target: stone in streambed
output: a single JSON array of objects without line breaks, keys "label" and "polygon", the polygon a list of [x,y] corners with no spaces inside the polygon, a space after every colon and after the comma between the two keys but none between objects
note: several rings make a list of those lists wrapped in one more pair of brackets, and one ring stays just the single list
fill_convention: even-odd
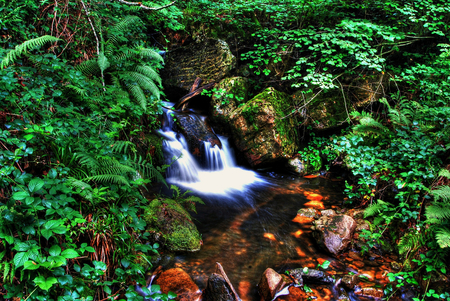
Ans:
[{"label": "stone in streambed", "polygon": [[174,300],[181,301],[186,301],[197,300],[201,296],[201,292],[198,287],[193,281],[189,275],[183,270],[179,268],[174,268],[165,271],[161,273],[155,281],[154,284],[160,285],[161,291],[162,293],[166,294],[170,291],[175,293],[178,297]]},{"label": "stone in streambed", "polygon": [[356,223],[352,217],[345,215],[336,215],[331,217],[327,216],[323,216],[315,222],[315,234],[318,239],[320,245],[321,245],[332,254],[336,256],[347,248],[351,241],[351,239],[356,227]]},{"label": "stone in streambed", "polygon": [[263,274],[260,281],[258,285],[258,292],[262,298],[262,300],[269,301],[273,300],[276,294],[292,282],[289,278],[284,275],[279,274],[271,268],[267,268]]},{"label": "stone in streambed", "polygon": [[214,273],[208,278],[207,286],[203,292],[202,297],[202,301],[236,301],[230,286],[224,278],[224,277],[218,274]]}]

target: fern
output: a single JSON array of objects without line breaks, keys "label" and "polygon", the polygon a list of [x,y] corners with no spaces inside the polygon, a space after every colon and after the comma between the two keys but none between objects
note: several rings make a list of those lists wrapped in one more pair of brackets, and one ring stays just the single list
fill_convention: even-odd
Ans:
[{"label": "fern", "polygon": [[153,81],[159,83],[157,84],[161,85],[161,78],[157,72],[152,68],[146,65],[140,65],[136,67],[136,72],[137,72],[145,76]]},{"label": "fern", "polygon": [[444,177],[448,179],[450,179],[450,171],[446,169],[442,169],[441,171],[440,169],[439,176]]},{"label": "fern", "polygon": [[132,142],[128,141],[115,141],[112,147],[112,152],[119,153],[126,153],[129,147],[132,149],[132,152],[135,152],[135,146]]},{"label": "fern", "polygon": [[383,211],[388,207],[392,207],[392,204],[382,201],[383,200],[378,200],[377,202],[372,204],[365,209],[364,212],[364,217],[368,217],[373,216],[377,214],[381,211],[383,210]]},{"label": "fern", "polygon": [[16,46],[15,49],[9,51],[3,59],[1,63],[0,64],[0,69],[2,69],[15,62],[19,56],[20,57],[23,54],[34,48],[39,47],[49,42],[56,42],[61,40],[57,38],[52,36],[46,35],[41,37],[40,37],[29,40],[21,44]]},{"label": "fern", "polygon": [[450,229],[446,228],[439,228],[441,229],[437,230],[436,237],[436,239],[438,243],[441,248],[445,248],[450,247]]},{"label": "fern", "polygon": [[131,94],[137,101],[145,113],[147,109],[147,100],[143,91],[137,84],[129,84],[131,85],[127,85],[127,87],[129,90]]},{"label": "fern", "polygon": [[447,219],[450,219],[450,204],[444,204],[436,202],[426,208],[426,213],[425,213],[428,222],[438,223]]},{"label": "fern", "polygon": [[445,202],[449,202],[450,200],[450,186],[442,185],[443,186],[439,186],[438,188],[431,191],[431,194],[434,196],[435,200],[442,200]]},{"label": "fern", "polygon": [[73,177],[68,177],[66,181],[66,183],[69,187],[74,188],[75,188],[78,194],[84,198],[92,202],[93,200],[93,190],[91,186],[87,183],[77,179]]},{"label": "fern", "polygon": [[159,89],[152,80],[148,77],[140,73],[136,72],[122,72],[121,76],[122,75],[124,79],[131,79],[137,83],[141,88],[148,90],[154,95],[156,95],[159,100],[160,96],[160,92]]},{"label": "fern", "polygon": [[400,240],[398,244],[399,254],[402,255],[408,252],[412,251],[412,252],[416,251],[420,244],[419,244],[421,236],[422,235],[420,235],[416,233],[406,233]]}]

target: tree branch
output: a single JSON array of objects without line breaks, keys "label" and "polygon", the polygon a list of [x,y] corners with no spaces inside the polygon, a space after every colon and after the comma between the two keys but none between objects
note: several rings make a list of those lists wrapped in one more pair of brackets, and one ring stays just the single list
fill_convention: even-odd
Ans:
[{"label": "tree branch", "polygon": [[122,3],[133,6],[138,6],[143,9],[148,10],[156,11],[164,9],[174,5],[177,0],[175,0],[172,2],[166,5],[159,7],[149,7],[142,4],[142,2],[131,2],[123,0],[117,0],[121,3]]}]

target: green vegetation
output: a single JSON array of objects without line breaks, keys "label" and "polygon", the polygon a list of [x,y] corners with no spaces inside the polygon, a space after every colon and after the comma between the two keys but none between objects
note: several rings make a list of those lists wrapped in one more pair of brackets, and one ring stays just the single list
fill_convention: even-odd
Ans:
[{"label": "green vegetation", "polygon": [[[147,134],[157,127],[164,96],[158,70],[163,67],[159,52],[179,35],[198,41],[211,36],[228,40],[250,82],[250,91],[225,94],[223,104],[235,100],[251,122],[260,102],[249,103],[244,95],[255,96],[270,87],[297,97],[282,97],[276,105],[278,131],[290,138],[282,142],[290,152],[298,152],[314,171],[339,165],[351,172],[345,190],[348,206],[366,206],[365,216],[374,220],[362,236],[366,244],[364,251],[382,248],[382,242],[392,242],[403,259],[403,269],[390,277],[392,284],[386,292],[393,295],[401,285],[420,283],[424,289],[420,297],[449,298],[448,293],[428,288],[432,277],[439,273],[448,274],[448,253],[450,246],[449,168],[450,130],[450,7],[445,0],[390,1],[310,0],[203,0],[178,2],[163,9],[147,10],[172,3],[167,1],[126,4],[120,1],[74,1],[0,0],[0,175],[0,274],[7,298],[18,297],[28,300],[143,300],[133,289],[134,282],[144,284],[145,268],[160,245],[147,243],[152,239],[147,227],[157,215],[151,204],[165,205],[185,212],[194,208],[194,200],[179,194],[172,199],[149,196],[144,188],[156,180],[163,180],[164,165],[160,162],[161,141]],[[341,134],[313,133],[321,128],[346,127]],[[355,91],[366,91],[370,80],[376,83],[363,100]],[[187,231],[181,230],[172,244],[177,245]],[[306,136],[308,140],[300,148],[297,142]],[[174,297],[161,294],[162,300]],[[147,210],[146,220],[140,217]]]}]

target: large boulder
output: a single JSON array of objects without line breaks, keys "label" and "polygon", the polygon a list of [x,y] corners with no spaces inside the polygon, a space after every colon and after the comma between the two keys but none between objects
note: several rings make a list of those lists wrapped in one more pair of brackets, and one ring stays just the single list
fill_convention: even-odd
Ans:
[{"label": "large boulder", "polygon": [[180,88],[186,91],[190,89],[193,84],[197,76],[203,79],[203,84],[220,81],[223,78],[236,66],[236,59],[231,52],[227,43],[221,40],[208,39],[204,41],[190,44],[186,46],[177,49],[168,53],[165,62],[165,66],[160,74],[164,80],[164,85],[169,88]]},{"label": "large boulder", "polygon": [[254,167],[268,165],[276,163],[282,159],[288,159],[293,155],[296,149],[296,120],[288,116],[291,109],[291,98],[286,94],[278,91],[273,88],[267,88],[267,89],[233,111],[229,116],[230,125],[236,147],[243,153],[250,165]]},{"label": "large boulder", "polygon": [[188,212],[179,204],[175,200],[169,199],[154,199],[146,208],[143,218],[147,222],[148,230],[158,236],[161,235],[166,246],[173,251],[191,251],[191,252],[200,250],[202,242],[200,235]]},{"label": "large boulder", "polygon": [[353,218],[347,215],[335,215],[333,216],[323,216],[319,219],[315,221],[315,233],[318,239],[319,243],[327,250],[332,254],[336,256],[347,248],[351,241],[354,232],[356,228],[357,224]]}]

